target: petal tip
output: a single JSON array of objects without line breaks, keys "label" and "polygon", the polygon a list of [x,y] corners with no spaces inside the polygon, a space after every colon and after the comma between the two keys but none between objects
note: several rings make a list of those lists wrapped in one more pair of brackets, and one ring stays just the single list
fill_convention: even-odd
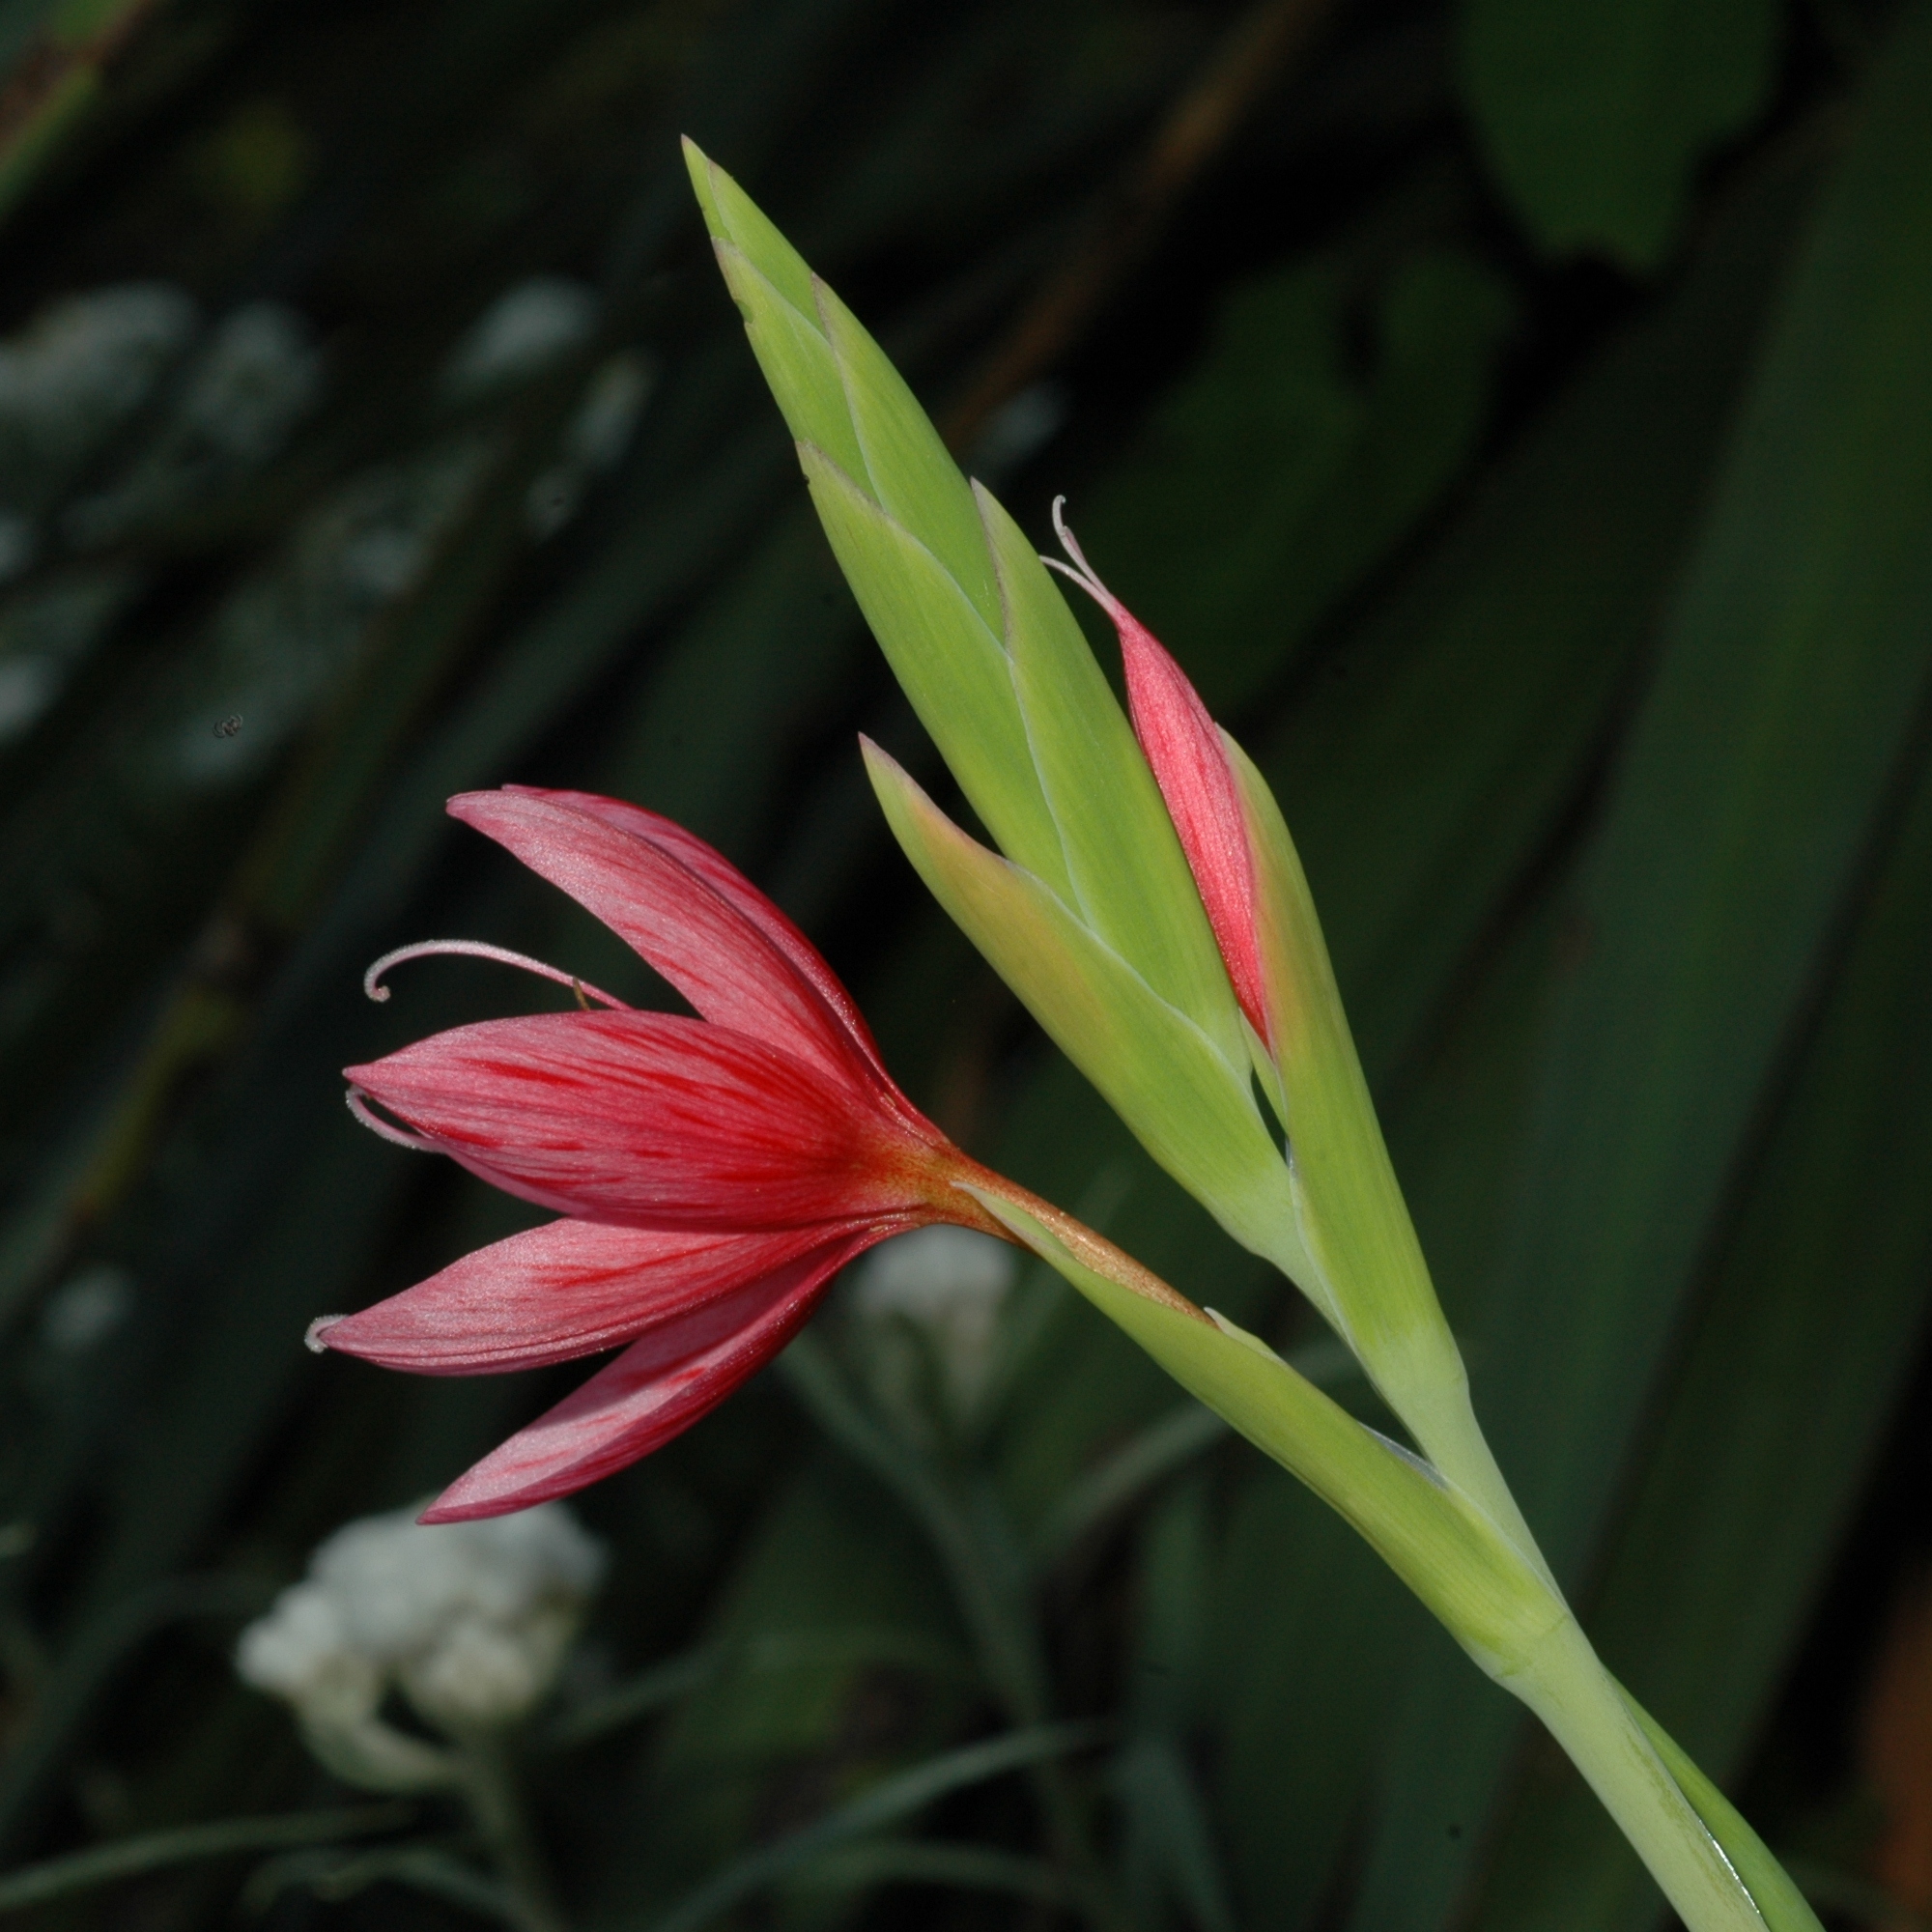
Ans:
[{"label": "petal tip", "polygon": [[511,1505],[494,1509],[486,1506],[466,1506],[440,1498],[422,1510],[414,1520],[419,1525],[434,1526],[476,1520],[491,1516],[510,1513]]},{"label": "petal tip", "polygon": [[580,1481],[491,1482],[487,1459],[443,1490],[418,1515],[415,1521],[428,1527],[508,1516],[574,1492],[597,1479],[588,1473]]}]

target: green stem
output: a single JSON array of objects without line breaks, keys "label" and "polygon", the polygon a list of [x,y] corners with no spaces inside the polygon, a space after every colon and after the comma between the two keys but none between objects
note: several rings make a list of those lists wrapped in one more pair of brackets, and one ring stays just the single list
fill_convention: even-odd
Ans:
[{"label": "green stem", "polygon": [[1585,1777],[1691,1932],[1766,1932],[1766,1921],[1747,1884],[1661,1754],[1627,1696],[1603,1665],[1563,1596],[1501,1472],[1473,1410],[1461,1355],[1450,1342],[1447,1360],[1431,1350],[1406,1387],[1386,1392],[1441,1477],[1491,1523],[1533,1576],[1558,1614],[1548,1628],[1503,1657],[1479,1655],[1478,1661],[1536,1714]]},{"label": "green stem", "polygon": [[531,1832],[513,1767],[500,1740],[485,1737],[467,1740],[461,1749],[462,1786],[473,1818],[514,1905],[521,1932],[567,1932],[567,1922],[556,1900],[551,1876]]},{"label": "green stem", "polygon": [[[1534,1711],[1580,1770],[1692,1932],[1720,1927],[1751,1932],[1804,1923],[1788,1916],[1784,1894],[1803,1899],[1755,1836],[1685,1754],[1662,1733],[1606,1671],[1568,1608],[1560,1623],[1535,1644],[1522,1665],[1498,1677]],[[1562,1594],[1518,1506],[1475,1416],[1459,1354],[1450,1373],[1437,1373],[1424,1387],[1403,1391],[1400,1409],[1436,1468],[1514,1544],[1558,1604]]]},{"label": "green stem", "polygon": [[1822,1932],[1821,1924],[1804,1892],[1765,1845],[1747,1822],[1652,1717],[1625,1690],[1623,1697],[1664,1764],[1748,1888],[1772,1932]]},{"label": "green stem", "polygon": [[1714,1837],[1657,1750],[1626,1697],[1603,1665],[1575,1617],[1566,1615],[1517,1667],[1498,1678],[1539,1717],[1580,1771],[1651,1872],[1690,1932],[1766,1932],[1766,1922],[1742,1876]]},{"label": "green stem", "polygon": [[1548,1573],[1476,1425],[1461,1371],[1436,1382],[1434,1404],[1404,1409],[1419,1439],[1451,1465],[1424,1464],[1368,1430],[1262,1343],[1220,1318],[1208,1319],[1167,1289],[1149,1294],[1140,1268],[1085,1230],[1077,1252],[1055,1229],[1009,1196],[976,1189],[976,1198],[1209,1406],[1308,1486],[1359,1531],[1484,1668],[1535,1711],[1582,1772],[1692,1932],[1767,1932],[1768,1917],[1713,1833],[1646,1733],[1637,1714],[1598,1660]]},{"label": "green stem", "polygon": [[1493,1657],[1478,1660],[1535,1713],[1577,1765],[1691,1932],[1766,1932],[1766,1919],[1748,1884],[1646,1730],[1644,1719],[1602,1663],[1564,1598],[1510,1490],[1472,1408],[1465,1372],[1452,1343],[1450,1358],[1429,1360],[1408,1387],[1386,1392],[1441,1476],[1491,1522],[1529,1569],[1561,1614],[1549,1629],[1502,1664]]},{"label": "green stem", "polygon": [[1562,1594],[1496,1461],[1473,1410],[1465,1375],[1458,1358],[1454,1376],[1427,1395],[1407,1395],[1403,1412],[1422,1448],[1438,1471],[1470,1502],[1482,1511],[1520,1552],[1551,1593],[1560,1599]]}]

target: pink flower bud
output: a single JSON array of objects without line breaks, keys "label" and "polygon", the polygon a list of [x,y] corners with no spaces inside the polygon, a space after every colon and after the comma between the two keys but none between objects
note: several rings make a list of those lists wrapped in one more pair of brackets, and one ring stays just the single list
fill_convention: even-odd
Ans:
[{"label": "pink flower bud", "polygon": [[1096,576],[1062,517],[1063,497],[1055,499],[1053,525],[1073,565],[1045,557],[1041,560],[1083,587],[1112,619],[1120,639],[1132,724],[1159,788],[1198,889],[1237,1001],[1262,1040],[1273,1044],[1256,921],[1257,881],[1237,781],[1219,729],[1175,659]]}]

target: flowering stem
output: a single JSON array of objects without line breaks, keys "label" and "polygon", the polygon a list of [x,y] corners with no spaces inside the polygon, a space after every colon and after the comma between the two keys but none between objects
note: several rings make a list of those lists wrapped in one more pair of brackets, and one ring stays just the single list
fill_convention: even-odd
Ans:
[{"label": "flowering stem", "polygon": [[511,1760],[500,1738],[477,1735],[466,1740],[460,1751],[461,1786],[478,1831],[508,1891],[521,1932],[567,1932],[567,1922],[556,1900],[550,1872],[535,1841]]},{"label": "flowering stem", "polygon": [[1574,1617],[1567,1615],[1516,1669],[1498,1676],[1536,1714],[1584,1776],[1691,1932],[1765,1932],[1766,1922],[1743,1878],[1690,1802]]},{"label": "flowering stem", "polygon": [[[1111,1243],[1083,1230],[1076,1249],[1059,1215],[1051,1226],[1006,1185],[974,1194],[1019,1239],[1054,1266],[1208,1406],[1303,1481],[1356,1527],[1489,1674],[1527,1704],[1571,1756],[1645,1862],[1690,1932],[1767,1932],[1767,1921],[1739,1867],[1713,1833],[1726,1828],[1716,1807],[1694,1805],[1637,1713],[1596,1656],[1510,1501],[1502,1521],[1492,1492],[1470,1496],[1449,1476],[1368,1430],[1252,1336],[1185,1303],[1170,1289],[1149,1296],[1137,1264],[1115,1267]],[[1482,1472],[1486,1490],[1502,1483],[1465,1404],[1457,1449]]]},{"label": "flowering stem", "polygon": [[1463,1365],[1452,1344],[1445,1359],[1432,1352],[1427,1372],[1395,1383],[1385,1373],[1376,1384],[1436,1469],[1512,1543],[1551,1592],[1562,1594],[1512,1492],[1476,1416]]}]

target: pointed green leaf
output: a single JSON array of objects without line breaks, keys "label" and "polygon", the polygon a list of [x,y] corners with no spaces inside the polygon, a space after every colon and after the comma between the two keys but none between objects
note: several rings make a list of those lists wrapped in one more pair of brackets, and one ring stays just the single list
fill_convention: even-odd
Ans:
[{"label": "pointed green leaf", "polygon": [[1004,647],[940,562],[918,538],[883,512],[844,471],[811,444],[800,444],[801,460],[827,535],[872,630],[908,696],[980,818],[1002,849],[1063,898],[1072,898],[1060,835],[1039,786]]},{"label": "pointed green leaf", "polygon": [[952,1793],[1056,1756],[1090,1748],[1104,1736],[1104,1727],[1094,1723],[1071,1722],[1024,1727],[937,1755],[871,1784],[857,1797],[790,1833],[746,1850],[653,1924],[652,1932],[696,1932],[760,1889],[789,1876],[829,1850],[881,1831],[914,1815]]},{"label": "pointed green leaf", "polygon": [[972,490],[898,370],[823,280],[814,280],[819,317],[838,367],[851,418],[866,467],[860,477],[887,514],[918,533],[989,625],[1001,623],[1000,598]]},{"label": "pointed green leaf", "polygon": [[1037,879],[980,845],[955,827],[887,755],[867,744],[868,773],[895,836],[931,892],[1161,1165],[1203,1202],[1236,1239],[1299,1278],[1310,1272],[1293,1236],[1288,1176],[1249,1094],[1246,1065],[1232,1067],[1191,1020],[1158,998],[1130,966],[1079,923]]},{"label": "pointed green leaf", "polygon": [[1236,1932],[1237,1923],[1215,1841],[1208,1808],[1194,1772],[1174,1737],[1154,1733],[1134,1740],[1115,1762],[1112,1781],[1122,1806],[1124,1841],[1122,1861],[1129,1875],[1127,1893],[1151,1916],[1172,1896],[1199,1932]]},{"label": "pointed green leaf", "polygon": [[367,1834],[391,1831],[411,1821],[411,1806],[390,1803],[246,1817],[146,1832],[9,1871],[0,1880],[0,1912],[12,1913],[118,1880],[194,1861],[314,1843],[334,1844]]},{"label": "pointed green leaf", "polygon": [[1444,1453],[1427,1423],[1445,1405],[1458,1411],[1466,1406],[1466,1380],[1389,1156],[1344,1010],[1312,896],[1286,823],[1264,780],[1234,740],[1222,734],[1240,790],[1256,869],[1258,925],[1276,1035],[1275,1043],[1302,1237],[1346,1322],[1348,1335],[1379,1387],[1438,1461]]},{"label": "pointed green leaf", "polygon": [[1203,1025],[1231,1063],[1240,1065],[1247,1052],[1238,1009],[1196,887],[1147,760],[1078,624],[1032,543],[990,493],[974,486],[997,575],[1012,678],[1041,786],[1062,837],[1076,909],[1091,929],[1134,963],[1157,993]]}]

